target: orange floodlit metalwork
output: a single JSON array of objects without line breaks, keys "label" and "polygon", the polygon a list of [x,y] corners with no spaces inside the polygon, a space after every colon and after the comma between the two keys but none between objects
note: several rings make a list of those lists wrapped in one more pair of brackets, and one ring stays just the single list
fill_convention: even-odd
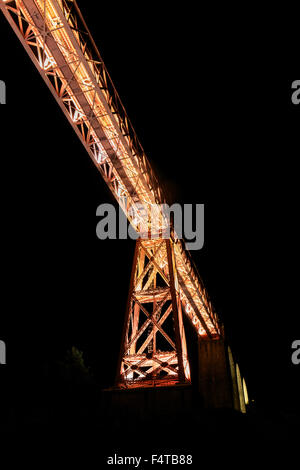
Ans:
[{"label": "orange floodlit metalwork", "polygon": [[[140,206],[156,205],[155,230],[164,230],[168,223],[160,208],[166,201],[161,187],[138,139],[75,0],[0,0],[2,11],[49,88],[62,110],[134,228],[140,230],[131,208],[136,208],[135,215]],[[199,336],[214,338],[222,337],[222,329],[200,277],[182,240],[172,234],[169,240],[161,240],[162,245],[156,254],[158,240],[138,241],[130,290],[118,376],[125,386],[138,386],[145,382],[154,384],[166,382],[170,383],[189,381],[189,372],[181,310],[186,314]],[[146,339],[141,347],[137,344],[143,334],[134,340],[134,333],[138,335],[141,312],[147,318]],[[175,342],[163,329],[172,313],[174,320]],[[156,340],[159,334],[166,340],[172,351],[162,352],[157,349]],[[142,259],[148,258],[146,288],[136,276],[143,277]],[[155,287],[158,276],[165,278],[165,295]],[[151,312],[144,307],[144,300],[151,304]],[[166,307],[169,301],[171,306]]]},{"label": "orange floodlit metalwork", "polygon": [[148,240],[139,239],[136,245],[123,335],[122,346],[119,361],[116,384],[121,387],[128,387],[173,385],[190,381],[190,373],[182,315],[181,302],[172,240],[168,239]]}]

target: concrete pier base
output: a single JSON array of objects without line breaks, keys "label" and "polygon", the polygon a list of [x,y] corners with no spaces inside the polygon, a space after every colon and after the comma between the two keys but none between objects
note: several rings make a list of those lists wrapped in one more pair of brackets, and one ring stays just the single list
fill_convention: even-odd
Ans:
[{"label": "concrete pier base", "polygon": [[131,389],[110,389],[103,392],[102,403],[103,409],[106,413],[110,411],[115,415],[124,419],[135,418],[143,418],[147,416],[154,418],[156,416],[173,415],[180,410],[181,413],[190,412],[193,406],[193,394],[191,386],[179,385],[172,387],[167,387]]},{"label": "concrete pier base", "polygon": [[204,408],[234,408],[240,411],[238,399],[238,390],[236,384],[236,379],[232,376],[228,354],[228,349],[223,339],[213,340],[207,340],[199,339],[198,346],[198,361],[199,383],[199,390],[202,400]]}]

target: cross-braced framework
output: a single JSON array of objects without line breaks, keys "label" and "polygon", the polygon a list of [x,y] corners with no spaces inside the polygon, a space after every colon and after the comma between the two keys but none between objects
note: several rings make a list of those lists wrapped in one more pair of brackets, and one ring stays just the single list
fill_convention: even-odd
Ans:
[{"label": "cross-braced framework", "polygon": [[116,383],[117,386],[129,388],[134,387],[149,387],[187,383],[190,379],[190,374],[182,315],[180,294],[173,245],[171,241],[163,239],[151,240],[139,239],[136,245],[124,327],[123,337]]},{"label": "cross-braced framework", "polygon": [[[132,225],[138,232],[141,225],[152,232],[160,233],[168,228],[168,221],[160,208],[166,201],[162,188],[143,150],[97,48],[83,18],[75,0],[0,0],[1,9],[19,39],[97,168]],[[180,296],[181,302],[178,315],[181,319],[181,308],[192,324],[199,337],[218,338],[223,335],[222,327],[210,301],[206,290],[183,240],[178,239],[175,232],[169,239],[176,262],[176,296]],[[154,206],[155,215],[150,228],[146,216],[141,213],[140,208]],[[169,264],[167,250],[161,250],[161,263],[165,266]],[[49,142],[56,148],[54,129],[47,129],[51,138]],[[160,332],[160,328],[150,342],[155,343],[155,338]],[[171,376],[171,362],[169,368],[161,367],[164,371],[169,370]],[[73,156],[68,156],[71,166]],[[173,317],[177,315],[173,307]],[[135,371],[134,376],[141,374]]]}]

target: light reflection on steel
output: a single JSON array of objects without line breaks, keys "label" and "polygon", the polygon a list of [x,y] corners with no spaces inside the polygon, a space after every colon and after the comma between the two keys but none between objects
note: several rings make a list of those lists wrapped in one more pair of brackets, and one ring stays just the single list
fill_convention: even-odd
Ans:
[{"label": "light reflection on steel", "polygon": [[[98,169],[134,228],[139,230],[133,215],[143,203],[145,207],[156,204],[156,218],[151,222],[157,226],[150,228],[158,231],[166,229],[168,223],[159,206],[167,202],[162,189],[131,124],[96,46],[90,34],[76,2],[71,0],[0,0],[1,9],[13,29],[64,113],[94,163]],[[175,257],[176,273],[176,298],[188,318],[199,336],[214,338],[222,336],[222,328],[198,273],[186,248],[183,240],[177,240],[175,233],[170,239],[171,250]],[[163,356],[163,364],[168,361],[169,367],[158,366],[165,371],[169,371],[170,378],[175,378],[173,358]],[[166,250],[161,250],[159,264],[168,269],[169,264]],[[153,252],[157,242],[151,241],[141,243]],[[188,363],[185,355],[183,359],[184,376],[188,378]],[[154,365],[147,360],[142,367],[155,372]],[[156,303],[162,302],[157,293]],[[127,366],[130,367],[131,361],[127,357]],[[161,361],[157,355],[156,365]],[[143,376],[141,371],[133,374]],[[130,371],[126,376],[133,376]],[[139,365],[136,371],[142,369]],[[154,327],[159,330],[157,323]]]},{"label": "light reflection on steel", "polygon": [[[122,343],[116,380],[116,385],[122,388],[141,387],[152,387],[190,383],[190,373],[182,315],[180,293],[174,254],[173,243],[170,239],[146,240],[138,239],[136,246],[128,299]],[[166,259],[167,263],[162,267],[161,261]]]}]

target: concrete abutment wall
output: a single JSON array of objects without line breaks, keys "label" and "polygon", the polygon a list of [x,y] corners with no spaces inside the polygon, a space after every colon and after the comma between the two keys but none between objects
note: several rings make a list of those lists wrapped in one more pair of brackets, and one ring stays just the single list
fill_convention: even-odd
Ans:
[{"label": "concrete abutment wall", "polygon": [[199,390],[205,408],[232,408],[243,413],[246,413],[246,404],[248,401],[248,395],[245,381],[241,376],[239,366],[234,360],[231,350],[223,339],[199,339],[198,344],[198,362],[199,384]]}]

